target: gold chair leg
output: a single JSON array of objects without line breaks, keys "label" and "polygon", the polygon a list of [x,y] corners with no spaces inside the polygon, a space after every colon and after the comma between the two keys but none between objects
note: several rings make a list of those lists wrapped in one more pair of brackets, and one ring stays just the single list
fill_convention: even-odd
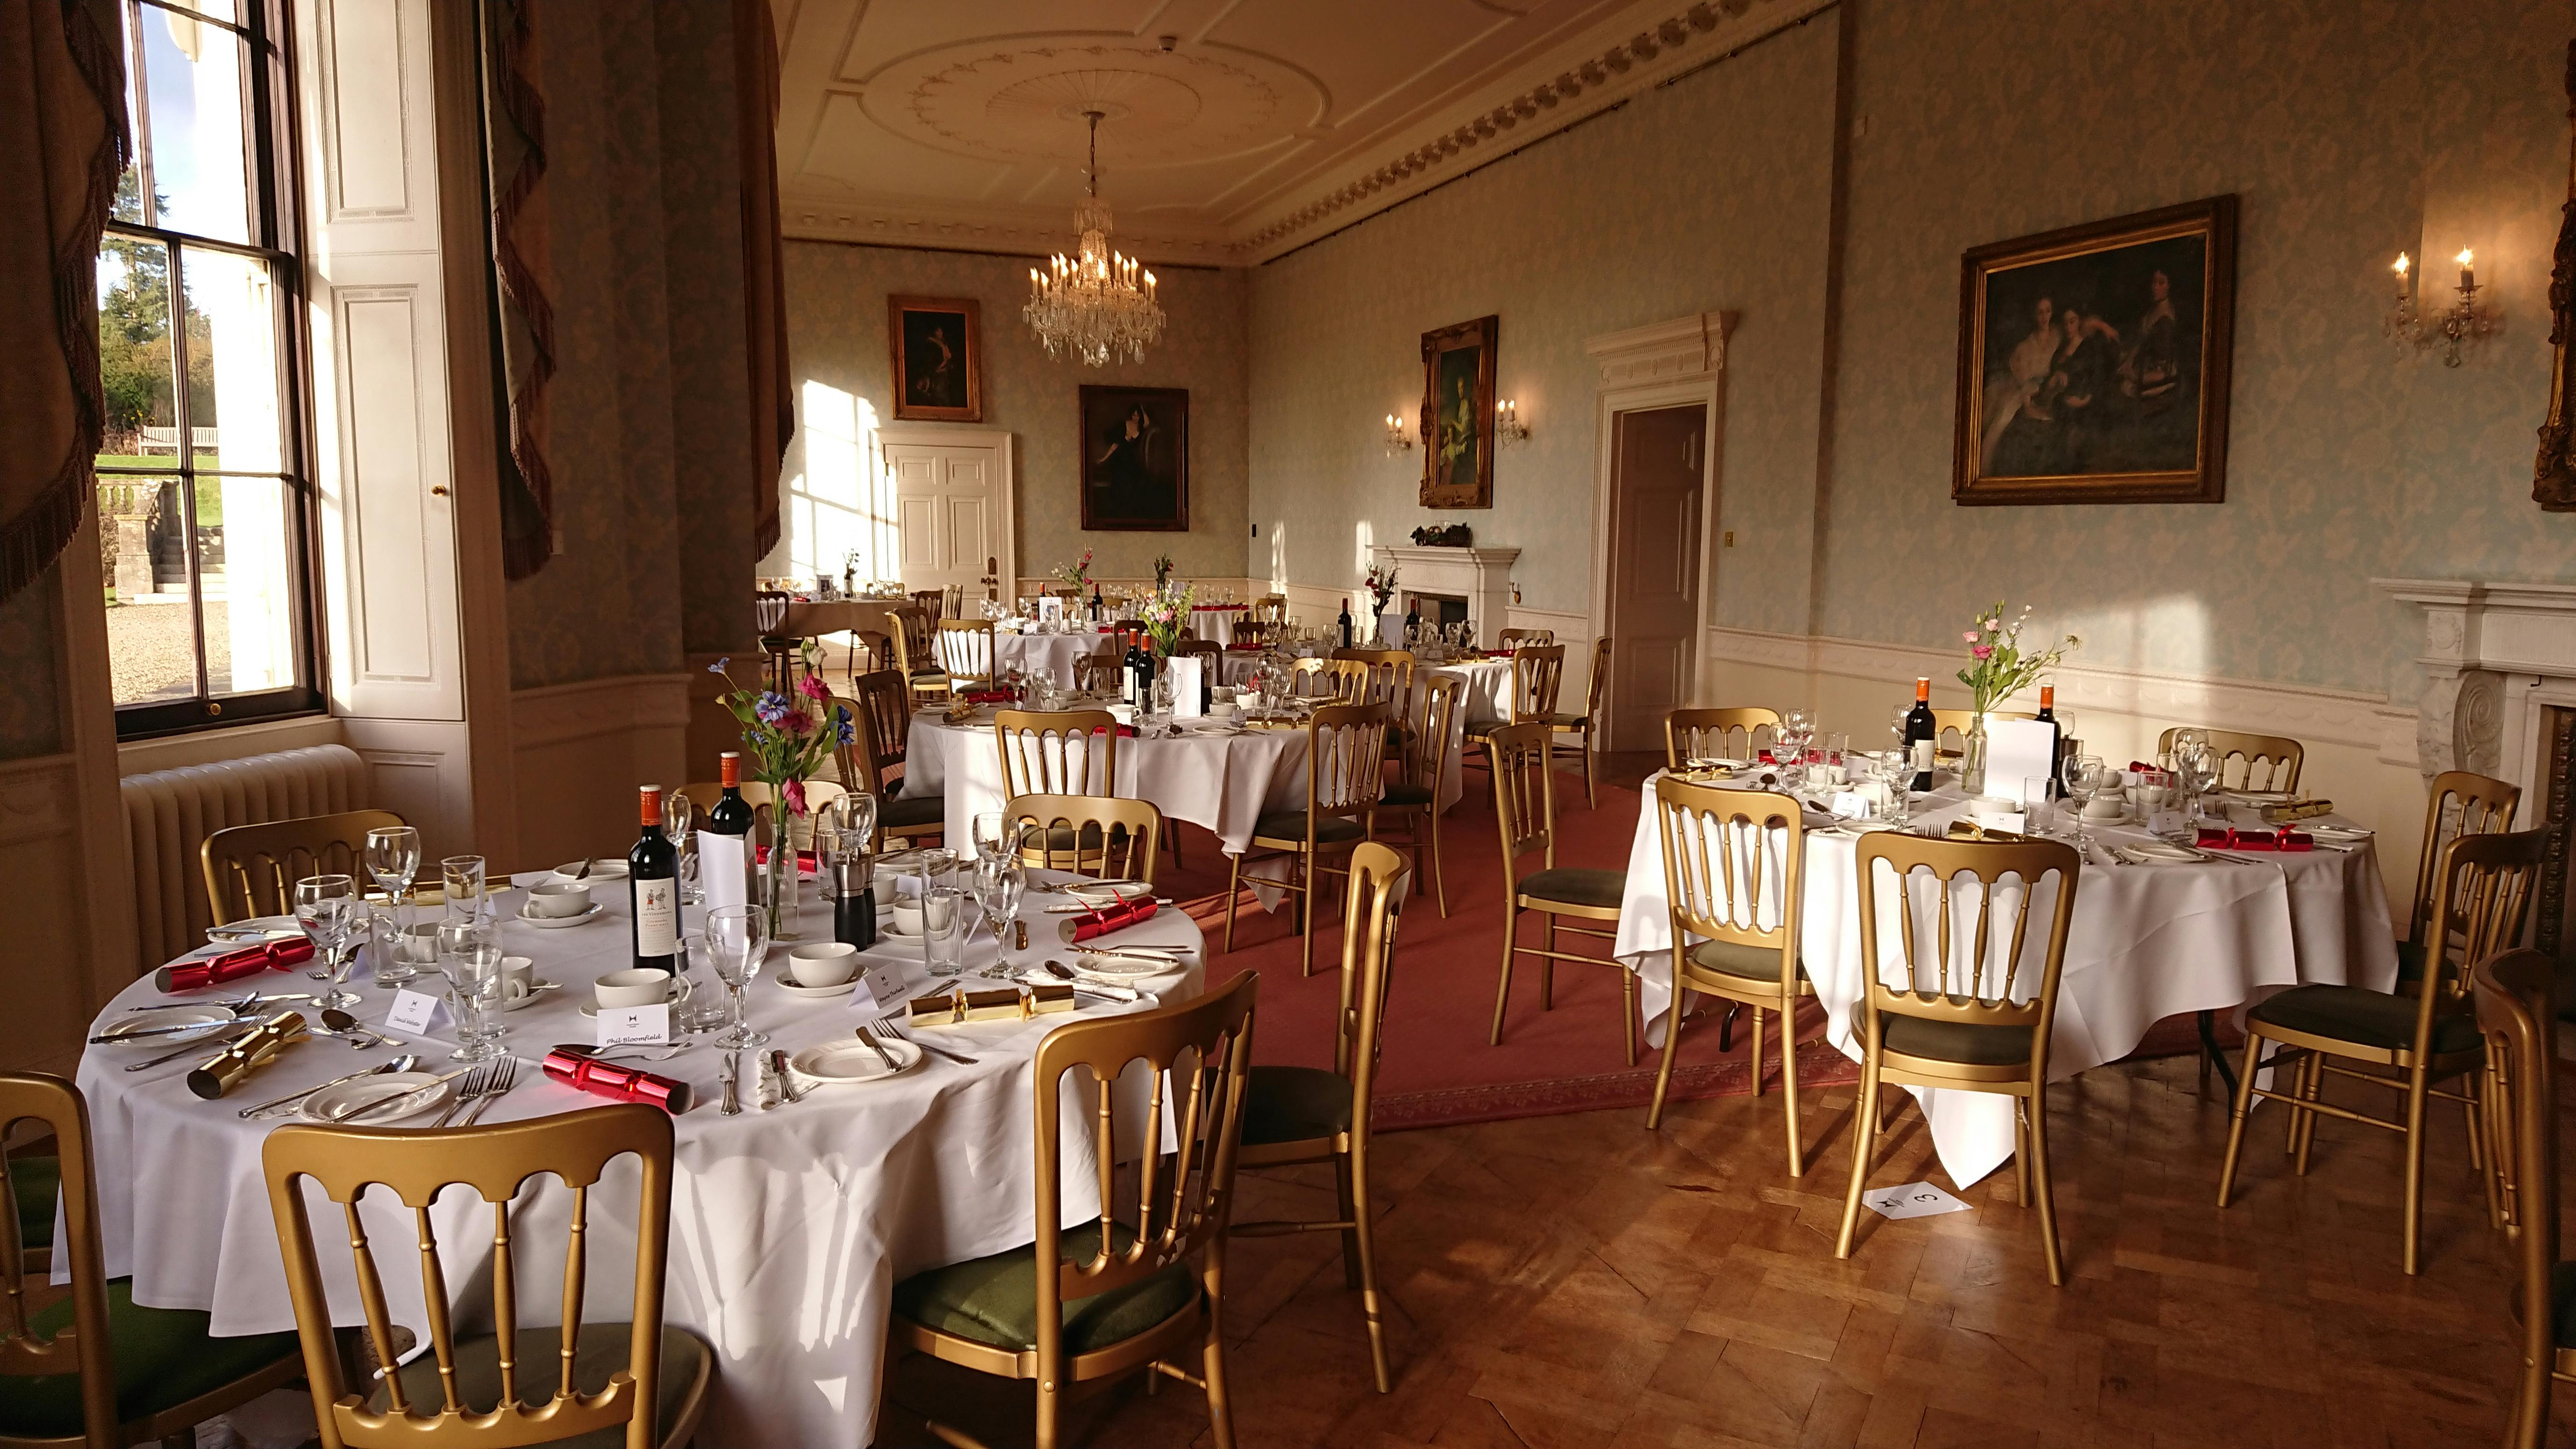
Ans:
[{"label": "gold chair leg", "polygon": [[1203,1376],[1216,1449],[1234,1449],[1234,1435],[1225,1374],[1223,1340],[1221,1329],[1221,1245],[1211,1251],[1203,1276],[1203,1290],[1207,1298],[1208,1331],[1203,1353]]},{"label": "gold chair leg", "polygon": [[2218,1194],[2218,1208],[2228,1207],[2238,1167],[2243,1141],[2245,1124],[2251,1101],[2262,1038],[2249,1024],[2245,1045],[2245,1055],[2231,1117],[2231,1126]]},{"label": "gold chair leg", "polygon": [[1382,1394],[1391,1393],[1391,1376],[1385,1343],[1382,1307],[1375,1268],[1373,1232],[1367,1166],[1364,1156],[1355,1153],[1343,1159],[1350,1164],[1352,1213],[1360,1290],[1370,1344],[1377,1390]]},{"label": "gold chair leg", "polygon": [[1303,927],[1301,945],[1301,968],[1303,976],[1310,977],[1315,974],[1314,957],[1315,917],[1317,898],[1317,860],[1310,850],[1299,857],[1299,875],[1303,883],[1302,904]]},{"label": "gold chair leg", "polygon": [[1625,1028],[1626,1064],[1631,1067],[1637,1066],[1640,1048],[1640,1042],[1638,981],[1635,973],[1622,970],[1623,1020]]},{"label": "gold chair leg", "polygon": [[2471,1145],[2472,1164],[2481,1184],[2492,1230],[2501,1230],[2505,1220],[2500,1183],[2502,1160],[2496,1151],[2498,1144],[2486,1141],[2489,1098],[2487,1094],[2486,1074],[2483,1068],[2463,1074],[2462,1090],[2470,1099],[2464,1106]]},{"label": "gold chair leg", "polygon": [[[1337,1153],[1334,1159],[1338,1210],[1343,1221],[1357,1223],[1353,1161],[1348,1153]],[[1356,1226],[1340,1230],[1346,1289],[1359,1289],[1362,1285],[1359,1230]]]},{"label": "gold chair leg", "polygon": [[2015,1178],[2017,1198],[2020,1205],[2026,1208],[2031,1204],[2030,1146],[2028,1117],[2021,1099],[2014,1098]]},{"label": "gold chair leg", "polygon": [[1650,1132],[1659,1128],[1676,1059],[1682,1028],[1685,993],[1677,984],[1667,1014],[1667,1039],[1663,1048],[1646,1125]]},{"label": "gold chair leg", "polygon": [[[2296,1174],[2303,1177],[2307,1175],[2320,1114],[2311,1109],[2301,1108],[2294,1112],[2294,1133],[2297,1143]],[[2304,1066],[2304,1080],[2299,1090],[2300,1101],[2314,1104],[2321,1099],[2325,1070],[2325,1059],[2323,1053],[2311,1053]]]},{"label": "gold chair leg", "polygon": [[1862,1090],[1857,1117],[1853,1124],[1854,1161],[1836,1247],[1836,1258],[1847,1259],[1851,1256],[1861,1203],[1870,1168],[1875,1136],[1878,1132],[1879,1082],[1875,1067],[1875,1053],[1867,1053],[1862,1066]]},{"label": "gold chair leg", "polygon": [[2028,1104],[2029,1134],[2032,1152],[2031,1168],[2040,1216],[2042,1237],[2052,1286],[2064,1286],[2061,1250],[2048,1161],[2044,1093],[2044,1084],[2037,1084]]},{"label": "gold chair leg", "polygon": [[1500,1046],[1513,969],[1513,957],[1515,952],[1518,911],[1507,903],[1507,918],[1497,996],[1490,1039],[1490,1045]]},{"label": "gold chair leg", "polygon": [[1752,1021],[1751,1052],[1752,1085],[1751,1094],[1757,1098],[1763,1094],[1764,1066],[1764,1011],[1757,1006],[1750,1009]]},{"label": "gold chair leg", "polygon": [[1588,807],[1594,810],[1598,808],[1595,778],[1595,766],[1592,731],[1592,727],[1588,722],[1582,732],[1584,760],[1584,769]]},{"label": "gold chair leg", "polygon": [[1446,902],[1445,877],[1443,873],[1437,795],[1438,786],[1436,780],[1433,787],[1434,802],[1426,814],[1430,841],[1429,848],[1436,899],[1441,916],[1444,920],[1448,918],[1449,910]]},{"label": "gold chair leg", "polygon": [[2507,1449],[2543,1449],[2548,1421],[2553,1380],[2549,1365],[2525,1362],[2509,1423]]},{"label": "gold chair leg", "polygon": [[[1542,955],[1540,959],[1541,980],[1540,984],[1541,1006],[1543,1011],[1552,1010],[1552,984],[1555,961],[1553,957]],[[1556,934],[1556,917],[1549,913],[1542,913],[1542,945],[1544,950],[1552,952],[1557,949]]]},{"label": "gold chair leg", "polygon": [[2428,1083],[2423,1069],[2419,1067],[2410,1074],[2405,1151],[2405,1198],[2403,1206],[2403,1241],[2404,1273],[2415,1277],[2419,1268],[2422,1207],[2422,1183],[2425,1123]]},{"label": "gold chair leg", "polygon": [[1782,1060],[1785,1122],[1790,1175],[1794,1178],[1803,1176],[1803,1162],[1795,1067],[1795,1050],[1794,999],[1782,1014]]},{"label": "gold chair leg", "polygon": [[1242,869],[1243,855],[1230,855],[1229,891],[1227,900],[1223,951],[1230,953],[1234,948],[1234,932]]}]

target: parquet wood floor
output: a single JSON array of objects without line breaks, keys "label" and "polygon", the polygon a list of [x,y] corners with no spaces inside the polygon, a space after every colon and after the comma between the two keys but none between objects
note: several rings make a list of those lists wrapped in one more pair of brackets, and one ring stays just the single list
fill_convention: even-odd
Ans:
[{"label": "parquet wood floor", "polygon": [[[1345,1289],[1332,1235],[1238,1241],[1229,1249],[1226,1329],[1239,1444],[1362,1449],[1730,1449],[1734,1446],[2157,1446],[2366,1446],[2389,1449],[2499,1443],[2511,1382],[2506,1244],[2488,1229],[2454,1116],[2440,1123],[2428,1173],[2425,1273],[2410,1281],[2399,1271],[2396,1137],[2328,1120],[2308,1179],[2292,1175],[2276,1108],[2257,1111],[2237,1206],[2213,1206],[2227,1113],[2183,1058],[2098,1069],[2048,1096],[2070,1283],[2048,1286],[2034,1215],[2016,1202],[2009,1168],[1966,1192],[1974,1211],[1896,1223],[1867,1214],[1853,1261],[1831,1256],[1850,1153],[1851,1089],[1814,1092],[1807,1102],[1808,1176],[1787,1177],[1774,1097],[1683,1103],[1655,1135],[1633,1111],[1547,1117],[1382,1135],[1376,1148],[1381,1272],[1390,1295],[1394,1393],[1373,1393],[1356,1293]],[[896,1368],[881,1446],[927,1445],[918,1420],[928,1407],[999,1445],[1030,1442],[1029,1390],[914,1358]],[[1125,1384],[1082,1405],[1071,1442],[1136,1449],[1212,1444],[1201,1394],[1169,1382],[1153,1397]],[[1332,1204],[1329,1173],[1290,1169],[1245,1176],[1244,1216],[1325,1216]],[[1910,1102],[1874,1182],[1941,1180]],[[2562,1402],[2552,1443],[2576,1443],[2576,1404]]]}]

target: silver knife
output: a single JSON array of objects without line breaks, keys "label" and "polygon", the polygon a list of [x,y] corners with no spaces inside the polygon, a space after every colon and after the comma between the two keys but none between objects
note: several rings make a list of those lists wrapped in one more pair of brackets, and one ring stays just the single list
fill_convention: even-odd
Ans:
[{"label": "silver knife", "polygon": [[722,1092],[721,1111],[724,1116],[738,1115],[741,1111],[738,1090],[739,1052],[728,1052],[720,1063],[719,1070]]},{"label": "silver knife", "polygon": [[410,1059],[406,1057],[355,1072],[298,1092],[288,1094],[263,1103],[240,1109],[238,1115],[246,1119],[268,1110],[288,1104],[351,1081],[396,1070],[407,1069],[401,1064]]},{"label": "silver knife", "polygon": [[141,1028],[137,1030],[98,1035],[88,1038],[88,1044],[109,1044],[158,1038],[189,1032],[207,1032],[209,1028],[222,1029],[228,1023],[200,1021],[170,1026]]},{"label": "silver knife", "polygon": [[432,1082],[415,1088],[401,1089],[363,1104],[346,1107],[324,1119],[332,1123],[343,1123],[390,1108],[399,1107],[411,1110],[410,1104],[433,1092],[439,1087],[473,1069],[469,1066],[440,1075]]}]

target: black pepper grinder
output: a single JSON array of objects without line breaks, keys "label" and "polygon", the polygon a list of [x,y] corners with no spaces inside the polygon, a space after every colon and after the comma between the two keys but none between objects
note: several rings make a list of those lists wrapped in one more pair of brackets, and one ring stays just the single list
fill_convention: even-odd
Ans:
[{"label": "black pepper grinder", "polygon": [[878,932],[876,895],[873,887],[874,857],[865,850],[852,850],[834,862],[827,884],[833,900],[834,940],[864,950],[876,944]]}]

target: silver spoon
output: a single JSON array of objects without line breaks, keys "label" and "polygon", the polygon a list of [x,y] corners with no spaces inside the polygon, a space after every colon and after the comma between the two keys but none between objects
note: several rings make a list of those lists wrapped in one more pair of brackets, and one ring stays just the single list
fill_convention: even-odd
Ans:
[{"label": "silver spoon", "polygon": [[325,1009],[320,1014],[322,1021],[321,1034],[348,1037],[352,1048],[362,1050],[390,1043],[392,1039],[365,1026],[347,1012],[337,1009]]},{"label": "silver spoon", "polygon": [[1133,1003],[1142,1000],[1142,993],[1133,988],[1106,983],[1096,983],[1084,979],[1059,960],[1047,960],[1043,968],[1048,974],[1075,986],[1078,991],[1102,997],[1109,1000]]},{"label": "silver spoon", "polygon": [[329,1088],[372,1075],[381,1075],[412,1070],[419,1060],[415,1054],[405,1053],[385,1063],[253,1106],[240,1109],[239,1115],[246,1119],[267,1111],[299,1101]]}]

